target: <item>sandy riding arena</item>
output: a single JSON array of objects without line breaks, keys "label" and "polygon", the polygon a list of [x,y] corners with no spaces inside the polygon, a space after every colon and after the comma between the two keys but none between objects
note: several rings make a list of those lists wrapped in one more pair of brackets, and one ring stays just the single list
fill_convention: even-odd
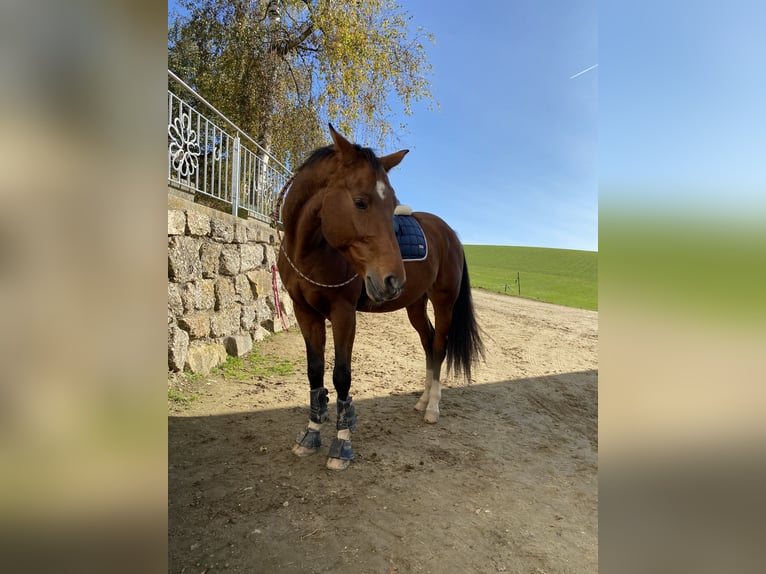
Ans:
[{"label": "sandy riding arena", "polygon": [[352,439],[357,460],[343,473],[325,470],[326,451],[335,434],[335,395],[332,389],[332,336],[328,329],[326,384],[330,391],[330,423],[324,425],[321,454],[301,459],[291,453],[292,444],[307,422],[309,397],[303,341],[297,326],[266,340],[258,349],[264,356],[288,359],[295,366],[292,375],[264,374],[236,380],[218,375],[192,380],[180,376],[169,381],[172,393],[195,398],[187,403],[169,400],[169,555],[171,572],[312,573],[581,573],[597,571],[597,313],[535,302],[474,290],[474,301],[487,352],[486,363],[477,365],[471,384],[444,376],[440,421],[427,425],[413,406],[422,392],[425,367],[419,340],[404,311],[381,315],[359,314],[352,368],[352,392],[359,423]]}]

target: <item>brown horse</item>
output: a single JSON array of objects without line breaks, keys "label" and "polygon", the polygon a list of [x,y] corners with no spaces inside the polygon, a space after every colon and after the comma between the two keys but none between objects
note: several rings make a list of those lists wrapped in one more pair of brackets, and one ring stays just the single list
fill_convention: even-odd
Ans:
[{"label": "brown horse", "polygon": [[[319,451],[321,424],[328,420],[328,393],[324,386],[325,319],[331,322],[335,351],[333,382],[337,395],[337,436],[329,449],[327,468],[345,470],[354,456],[351,445],[351,432],[355,430],[356,414],[349,391],[351,384],[351,360],[356,324],[356,311],[385,312],[406,308],[410,322],[417,331],[426,355],[425,389],[414,408],[425,412],[425,422],[434,423],[438,421],[441,392],[440,375],[443,361],[470,380],[472,363],[484,352],[474,314],[468,274],[463,249],[454,231],[443,220],[429,213],[413,213],[427,239],[427,257],[420,261],[403,261],[394,231],[393,218],[397,200],[386,173],[401,162],[408,149],[378,158],[371,150],[351,143],[329,126],[334,144],[315,151],[296,172],[283,205],[284,236],[277,263],[281,278],[293,301],[295,314],[305,341],[310,389],[310,415],[307,429],[300,434],[293,450],[299,457]],[[428,319],[427,301],[432,301],[435,325]]]}]

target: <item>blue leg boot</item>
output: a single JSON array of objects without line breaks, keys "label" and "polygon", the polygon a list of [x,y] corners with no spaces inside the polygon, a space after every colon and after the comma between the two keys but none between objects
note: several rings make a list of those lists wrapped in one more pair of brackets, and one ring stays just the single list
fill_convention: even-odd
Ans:
[{"label": "blue leg boot", "polygon": [[310,390],[310,420],[305,430],[297,436],[296,443],[293,448],[293,453],[299,456],[305,456],[316,453],[321,446],[321,441],[320,434],[321,424],[325,422],[329,419],[328,410],[328,392],[325,387]]},{"label": "blue leg boot", "polygon": [[354,406],[352,402],[352,398],[349,396],[346,401],[337,400],[337,426],[338,434],[331,444],[328,455],[327,468],[334,470],[343,470],[349,466],[350,462],[354,459],[354,455],[351,444],[351,434],[356,428],[356,415]]}]

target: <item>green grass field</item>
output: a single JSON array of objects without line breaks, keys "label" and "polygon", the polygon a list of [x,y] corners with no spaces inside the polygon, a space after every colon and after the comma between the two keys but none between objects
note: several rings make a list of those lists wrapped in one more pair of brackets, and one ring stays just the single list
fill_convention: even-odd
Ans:
[{"label": "green grass field", "polygon": [[517,274],[520,279],[521,297],[583,309],[598,310],[597,271],[598,252],[543,248],[498,246],[464,245],[472,286],[515,296],[519,294]]}]

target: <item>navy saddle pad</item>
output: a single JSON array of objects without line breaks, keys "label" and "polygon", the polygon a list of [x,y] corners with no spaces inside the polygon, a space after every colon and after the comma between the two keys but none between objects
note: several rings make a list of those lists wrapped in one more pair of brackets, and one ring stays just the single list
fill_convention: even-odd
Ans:
[{"label": "navy saddle pad", "polygon": [[427,256],[428,250],[426,238],[420,225],[414,217],[409,215],[394,215],[394,229],[400,249],[401,255],[403,260],[424,260]]}]

